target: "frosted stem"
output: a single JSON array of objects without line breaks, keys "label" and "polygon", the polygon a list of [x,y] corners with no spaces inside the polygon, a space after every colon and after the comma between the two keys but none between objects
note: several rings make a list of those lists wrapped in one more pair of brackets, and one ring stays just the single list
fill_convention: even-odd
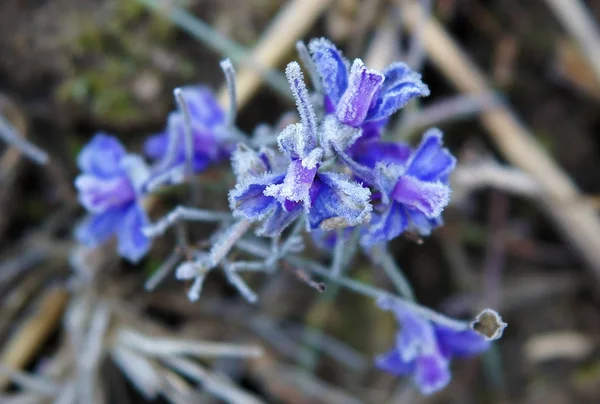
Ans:
[{"label": "frosted stem", "polygon": [[0,115],[0,138],[10,145],[16,148],[33,161],[38,164],[43,165],[47,164],[49,161],[49,157],[47,153],[38,147],[27,141],[7,119]]},{"label": "frosted stem", "polygon": [[225,232],[209,251],[206,263],[208,268],[213,268],[218,265],[221,260],[228,254],[233,247],[250,228],[252,224],[247,220],[240,220],[227,229]]},{"label": "frosted stem", "polygon": [[296,44],[296,48],[299,55],[301,61],[303,65],[308,72],[310,78],[314,89],[318,93],[323,93],[323,89],[320,77],[314,62],[310,55],[310,54],[306,45],[303,41],[298,41]]},{"label": "frosted stem", "polygon": [[174,89],[174,95],[176,100],[184,119],[184,144],[185,148],[186,170],[186,175],[192,175],[193,171],[194,145],[193,141],[192,126],[192,122],[187,103],[184,98],[182,90],[179,88]]},{"label": "frosted stem", "polygon": [[368,254],[373,263],[377,264],[382,267],[390,279],[394,284],[399,293],[405,298],[412,301],[415,301],[415,296],[409,283],[401,269],[397,264],[387,248],[388,247],[376,247]]},{"label": "frosted stem", "polygon": [[171,272],[182,257],[178,251],[174,251],[160,266],[145,283],[145,288],[147,291],[151,291],[155,289],[157,285],[165,279],[167,275]]},{"label": "frosted stem", "polygon": [[234,127],[237,114],[237,105],[236,82],[236,73],[234,68],[230,59],[229,58],[221,61],[220,66],[224,73],[226,81],[226,85],[230,104],[229,105],[229,112],[227,118],[227,127],[232,128]]},{"label": "frosted stem", "polygon": [[232,269],[230,263],[225,263],[223,266],[225,274],[230,284],[235,287],[238,291],[247,301],[251,303],[255,303],[258,299],[256,293],[250,289],[250,288],[237,272]]},{"label": "frosted stem", "polygon": [[[453,319],[428,308],[391,294],[379,288],[359,282],[353,280],[345,277],[333,277],[329,269],[315,262],[291,255],[282,258],[296,267],[305,269],[336,283],[359,294],[378,300],[382,298],[389,298],[402,305],[416,314],[422,317],[434,322],[452,329],[460,331],[470,329],[470,323],[464,321]],[[240,240],[236,246],[249,253],[267,258],[270,253],[269,248],[256,241]]]},{"label": "frosted stem", "polygon": [[220,212],[186,207],[182,206],[177,206],[177,207],[153,224],[144,227],[142,231],[146,236],[152,238],[163,234],[168,228],[181,221],[190,221],[213,222],[225,221],[231,218],[230,214],[226,212]]}]

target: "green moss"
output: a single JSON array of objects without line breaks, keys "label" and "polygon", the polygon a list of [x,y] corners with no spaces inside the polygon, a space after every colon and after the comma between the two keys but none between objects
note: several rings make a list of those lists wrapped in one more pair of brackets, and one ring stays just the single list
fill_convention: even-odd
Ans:
[{"label": "green moss", "polygon": [[[66,44],[67,50],[75,55],[70,68],[72,74],[57,89],[56,95],[60,101],[74,103],[88,111],[94,118],[118,124],[144,119],[148,107],[135,98],[131,87],[140,71],[145,70],[152,66],[151,60],[153,47],[170,44],[176,29],[168,20],[156,13],[149,12],[140,2],[115,0],[108,3],[102,11],[103,19],[86,14],[71,17],[70,22],[79,33]],[[175,74],[184,79],[192,77],[194,73],[193,65],[188,62],[180,64]]]}]

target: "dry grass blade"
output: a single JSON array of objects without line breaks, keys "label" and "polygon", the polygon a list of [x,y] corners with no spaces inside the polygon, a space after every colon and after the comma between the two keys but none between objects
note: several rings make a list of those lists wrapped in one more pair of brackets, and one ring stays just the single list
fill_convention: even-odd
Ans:
[{"label": "dry grass blade", "polygon": [[[11,340],[6,344],[0,355],[0,363],[15,370],[20,369],[28,363],[34,356],[45,340],[50,334],[54,328],[58,325],[69,296],[66,290],[61,287],[54,287],[48,290],[40,301],[37,311],[33,313],[15,333]],[[9,379],[4,375],[0,375],[0,390],[6,388],[9,383]]]},{"label": "dry grass blade", "polygon": [[168,338],[152,337],[146,336],[131,329],[124,329],[119,331],[116,338],[120,344],[136,351],[142,352],[147,355],[190,355],[206,357],[257,357],[263,354],[261,347],[236,345],[224,343],[200,341],[187,340]]},{"label": "dry grass blade", "polygon": [[[493,141],[508,160],[525,171],[541,185],[543,198],[538,199],[542,206],[547,210],[573,246],[578,250],[586,262],[593,270],[595,276],[600,280],[600,220],[591,205],[581,204],[565,207],[566,202],[579,200],[580,195],[577,188],[569,177],[542,148],[527,129],[522,125],[508,105],[502,105],[493,110],[482,113],[481,118]],[[480,69],[472,63],[466,55],[438,22],[432,19],[426,25],[423,32],[424,47],[433,63],[457,88],[466,93],[477,94],[489,93],[490,89]],[[414,2],[408,2],[403,13],[405,23],[410,29],[414,29],[414,21],[418,21],[422,9]]]},{"label": "dry grass blade", "polygon": [[595,73],[597,83],[600,84],[600,34],[594,21],[592,13],[578,0],[545,0],[556,16],[575,40],[580,48],[582,56],[586,58],[590,66]]},{"label": "dry grass blade", "polygon": [[238,388],[235,384],[225,377],[208,371],[195,362],[187,359],[172,356],[162,358],[163,361],[178,372],[203,385],[205,389],[209,391],[216,396],[230,403],[251,404],[258,404],[263,403],[263,401],[248,393]]},{"label": "dry grass blade", "polygon": [[[331,2],[331,0],[295,0],[287,4],[275,18],[249,56],[249,59],[255,61],[265,68],[275,67],[289,51],[294,48],[295,42],[307,32],[315,21]],[[236,81],[238,109],[242,108],[251,98],[259,88],[262,81],[261,73],[252,68],[246,68],[242,67],[238,72]],[[218,96],[222,105],[227,105],[227,99],[228,95],[227,88],[223,88]]]}]

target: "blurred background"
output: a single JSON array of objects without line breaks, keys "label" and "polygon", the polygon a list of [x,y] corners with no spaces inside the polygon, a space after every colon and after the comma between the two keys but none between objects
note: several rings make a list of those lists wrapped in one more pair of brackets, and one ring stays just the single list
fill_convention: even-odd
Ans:
[{"label": "blurred background", "polygon": [[[144,402],[387,403],[600,403],[600,71],[600,2],[575,0],[290,0],[1,0],[0,5],[0,116],[50,155],[50,163],[42,168],[3,144],[0,165],[0,403],[140,403]],[[509,324],[503,338],[484,357],[454,361],[452,385],[432,397],[422,397],[407,381],[373,369],[373,356],[392,346],[396,322],[367,299],[331,286],[321,295],[285,272],[249,277],[261,300],[250,306],[218,275],[207,280],[200,302],[188,302],[183,284],[170,278],[149,293],[143,284],[174,249],[171,235],[158,240],[148,258],[135,267],[117,259],[113,247],[79,254],[71,233],[82,214],[72,182],[78,172],[75,162],[81,148],[98,130],[116,135],[132,150],[139,150],[144,138],[163,129],[168,112],[174,108],[173,87],[203,82],[223,96],[220,60],[229,56],[238,70],[239,126],[249,133],[259,123],[273,124],[294,107],[281,72],[286,63],[296,58],[295,41],[326,35],[350,58],[362,57],[369,66],[380,68],[395,60],[405,60],[422,73],[432,95],[408,106],[391,125],[389,137],[416,143],[424,128],[437,125],[445,132],[445,142],[460,160],[453,177],[453,203],[444,213],[446,225],[421,243],[405,237],[393,241],[390,249],[410,280],[421,303],[455,317],[468,318],[485,306],[498,310]],[[205,207],[226,208],[226,192],[235,183],[232,175],[217,167],[201,175]],[[391,290],[384,273],[360,258],[353,267],[351,277]],[[163,197],[150,215],[155,218],[169,211],[178,194]],[[202,225],[193,229],[196,240],[205,240],[212,228]],[[311,257],[327,260],[318,249],[308,246]],[[131,352],[132,345],[143,347],[145,354]]]}]

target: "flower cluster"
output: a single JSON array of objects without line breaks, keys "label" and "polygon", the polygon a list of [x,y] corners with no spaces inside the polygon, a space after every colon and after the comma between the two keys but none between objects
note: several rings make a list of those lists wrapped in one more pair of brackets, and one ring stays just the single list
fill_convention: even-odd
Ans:
[{"label": "flower cluster", "polygon": [[[164,131],[147,139],[144,146],[145,155],[155,163],[150,168],[140,155],[128,154],[115,137],[99,134],[80,152],[78,163],[82,173],[75,181],[81,203],[90,214],[77,230],[77,238],[86,245],[96,246],[116,235],[119,254],[132,262],[138,262],[150,248],[151,238],[182,218],[218,222],[229,227],[212,237],[210,251],[195,251],[175,269],[176,278],[194,281],[187,295],[193,300],[198,300],[206,273],[221,265],[230,284],[252,303],[258,298],[238,273],[244,270],[271,272],[285,256],[301,251],[304,246],[298,232],[303,222],[317,243],[334,251],[331,271],[313,270],[321,275],[339,281],[342,263],[335,261],[346,240],[353,240],[353,247],[360,245],[370,253],[383,250],[378,247],[405,232],[426,236],[443,223],[441,216],[450,199],[449,176],[457,161],[443,145],[441,130],[433,128],[426,131],[417,147],[383,139],[384,131],[391,117],[413,99],[430,95],[420,76],[403,63],[393,63],[381,72],[367,67],[359,58],[350,63],[332,43],[325,39],[316,39],[300,50],[316,90],[310,94],[299,63],[291,62],[285,72],[296,103],[300,122],[279,126],[278,134],[260,125],[253,138],[244,139],[234,124],[236,104],[233,67],[229,61],[222,62],[231,100],[230,113],[226,114],[208,89],[199,85],[175,90],[181,108],[171,113]],[[427,395],[442,388],[451,380],[450,361],[454,357],[478,354],[489,348],[489,341],[499,338],[506,324],[492,310],[484,311],[473,325],[453,320],[437,321],[442,317],[413,303],[403,304],[400,299],[384,297],[377,302],[381,308],[394,313],[401,325],[394,349],[375,360],[379,368],[396,375],[411,375],[422,392]],[[230,157],[236,183],[228,195],[231,214],[180,206],[152,226],[144,208],[147,195],[159,184],[185,181],[188,167],[197,173]],[[246,253],[254,254],[259,260],[236,262],[226,255],[236,246],[244,251],[240,241],[253,225],[257,235],[272,238],[271,251],[249,236],[246,240]],[[297,224],[284,242],[278,242],[282,232],[297,220]],[[354,287],[356,291],[375,297],[386,295],[372,292],[373,288]],[[272,148],[276,137],[278,149]]]},{"label": "flower cluster", "polygon": [[[181,111],[174,111],[169,116],[167,127],[163,133],[150,137],[145,144],[146,155],[157,162],[153,167],[148,167],[141,156],[134,154],[128,154],[123,146],[116,138],[103,134],[98,134],[83,148],[78,157],[78,165],[82,172],[75,180],[80,202],[90,214],[78,228],[75,234],[79,241],[88,246],[96,246],[104,243],[114,235],[118,238],[117,251],[123,257],[133,262],[139,261],[149,250],[152,241],[141,230],[150,223],[143,206],[143,200],[147,193],[147,184],[164,172],[183,166],[185,161],[184,138],[185,126],[184,117]],[[191,122],[194,149],[193,158],[193,167],[195,172],[199,172],[207,168],[209,164],[228,158],[232,147],[228,133],[224,126],[225,115],[210,90],[201,86],[183,88],[182,93],[188,108]]]},{"label": "flower cluster", "polygon": [[[230,194],[230,205],[235,215],[253,221],[260,220],[264,223],[259,229],[259,234],[270,236],[277,235],[303,211],[306,213],[308,229],[330,229],[358,225],[369,220],[372,207],[369,202],[370,191],[342,173],[330,171],[320,170],[325,153],[320,136],[321,129],[311,104],[299,65],[294,62],[287,66],[286,73],[296,100],[301,119],[300,123],[288,125],[278,136],[278,145],[285,158],[278,160],[263,158],[263,167],[252,174],[240,167],[235,168],[239,182]],[[234,164],[245,159],[240,156],[234,156]],[[259,160],[261,156],[255,155],[252,160]],[[253,153],[243,150],[244,154]]]},{"label": "flower cluster", "polygon": [[[265,163],[252,174],[237,168],[238,183],[230,195],[230,205],[235,215],[253,221],[262,221],[257,233],[268,236],[277,235],[302,212],[306,214],[308,230],[330,230],[361,225],[361,244],[366,247],[390,240],[407,230],[426,235],[441,222],[441,213],[449,201],[448,175],[455,165],[455,159],[442,145],[442,134],[437,128],[426,132],[419,147],[413,151],[408,145],[382,141],[381,134],[390,116],[416,97],[429,95],[429,91],[420,76],[403,63],[394,63],[382,72],[367,68],[359,58],[350,65],[334,45],[326,39],[315,39],[309,45],[313,65],[321,81],[322,111],[315,112],[298,63],[293,62],[288,65],[286,74],[295,98],[301,123],[289,125],[278,135],[278,146],[285,157],[274,162],[257,154],[252,159]],[[234,165],[246,160],[251,151],[245,149],[234,153]]]}]

